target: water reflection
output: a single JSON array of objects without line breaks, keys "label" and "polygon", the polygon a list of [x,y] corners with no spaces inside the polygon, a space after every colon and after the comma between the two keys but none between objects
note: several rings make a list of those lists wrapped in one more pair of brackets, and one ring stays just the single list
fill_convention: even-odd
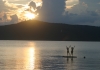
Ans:
[{"label": "water reflection", "polygon": [[[32,42],[30,42],[27,48],[26,47],[24,54],[25,52],[26,58],[26,64],[27,70],[31,70],[38,69],[39,68],[41,64],[40,63],[40,57],[38,56],[39,52],[37,48],[37,46],[34,46],[36,45]],[[26,53],[27,53],[27,54],[26,55]]]},{"label": "water reflection", "polygon": [[67,64],[66,68],[67,70],[71,70],[76,69],[74,70],[78,69],[74,66],[74,59],[72,58],[67,58],[67,63],[65,64]]},{"label": "water reflection", "polygon": [[0,54],[0,70],[30,70],[39,69],[41,65],[41,62],[38,48],[37,47],[34,42],[28,42],[24,43],[20,43],[22,44],[15,43],[11,43],[9,47],[7,46],[9,43],[5,46],[6,45],[2,45],[2,47],[0,47],[0,51],[1,49]]},{"label": "water reflection", "polygon": [[72,65],[73,61],[73,58],[67,58],[67,63],[71,63]]},{"label": "water reflection", "polygon": [[27,62],[27,66],[30,66],[28,68],[29,70],[33,70],[35,67],[35,49],[32,47],[31,47],[28,49],[27,50],[28,53],[26,58]]},{"label": "water reflection", "polygon": [[26,63],[26,69],[31,70],[35,69],[36,56],[36,51],[35,53],[36,48],[34,43],[33,42],[29,42],[27,48],[26,48],[24,53],[26,54],[26,59],[25,57]]},{"label": "water reflection", "polygon": [[[12,41],[7,43],[6,41],[3,41],[3,43],[6,42],[6,44],[2,44],[2,41],[0,44],[1,45],[0,48],[0,70],[82,70],[87,69],[85,70],[97,69],[99,70],[100,68],[99,69],[100,63],[100,56],[98,56],[100,52],[100,47],[96,47],[94,48],[95,44],[94,46],[95,43],[92,44],[91,42],[87,43],[81,42],[46,42],[48,41],[44,42],[43,41],[41,42],[22,42],[20,41],[16,43],[16,42],[17,41],[13,42]],[[76,47],[74,55],[77,56],[79,57],[77,58],[72,58],[74,59],[69,58],[55,57],[50,57],[53,56],[61,56],[66,55],[66,51],[65,47],[67,43],[67,45],[72,44],[77,45],[77,49]],[[96,43],[96,45],[100,46],[100,42],[98,43]],[[84,54],[86,57],[86,59],[83,59]],[[82,47],[79,47],[79,43],[80,45]],[[86,51],[89,50],[89,52]],[[92,46],[92,50],[91,48]],[[98,58],[95,58],[96,57]]]}]

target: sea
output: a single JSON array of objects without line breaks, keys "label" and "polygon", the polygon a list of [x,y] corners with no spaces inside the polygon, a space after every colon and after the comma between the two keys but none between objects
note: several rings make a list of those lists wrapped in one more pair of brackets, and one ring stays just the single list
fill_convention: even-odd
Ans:
[{"label": "sea", "polygon": [[[100,70],[100,42],[92,42],[86,41],[88,42],[82,41],[26,41],[20,40],[22,41],[18,40],[0,40],[0,70]],[[61,56],[67,56],[67,54],[66,45],[67,47],[71,46],[71,47],[75,46],[74,51],[73,57],[74,56],[78,57],[76,58],[66,58]],[[72,49],[70,48],[69,48],[70,50]]]}]

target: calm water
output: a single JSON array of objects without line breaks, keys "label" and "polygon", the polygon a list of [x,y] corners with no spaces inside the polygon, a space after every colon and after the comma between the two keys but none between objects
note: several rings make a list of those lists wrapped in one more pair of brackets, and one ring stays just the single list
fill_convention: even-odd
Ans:
[{"label": "calm water", "polygon": [[[100,70],[100,42],[77,42],[61,41],[0,41],[0,70]],[[74,50],[74,55],[78,57],[76,58],[72,58],[74,59],[69,58],[69,59],[61,57],[57,57],[60,56],[66,56],[66,46],[71,46],[69,45],[74,46],[76,46]],[[86,59],[82,58],[85,56],[86,56]]]}]

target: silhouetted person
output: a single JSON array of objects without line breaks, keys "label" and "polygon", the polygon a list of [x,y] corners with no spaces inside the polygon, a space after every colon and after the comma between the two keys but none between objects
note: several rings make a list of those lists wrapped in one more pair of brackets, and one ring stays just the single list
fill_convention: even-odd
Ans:
[{"label": "silhouetted person", "polygon": [[73,53],[75,46],[73,47],[71,47],[71,54],[73,57]]},{"label": "silhouetted person", "polygon": [[71,48],[66,46],[67,51],[67,55],[68,57],[70,53],[69,52],[69,48]]}]

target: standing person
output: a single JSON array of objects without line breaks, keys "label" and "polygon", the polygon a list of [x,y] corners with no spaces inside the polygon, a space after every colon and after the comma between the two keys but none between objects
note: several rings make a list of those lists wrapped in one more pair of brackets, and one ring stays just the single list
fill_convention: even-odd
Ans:
[{"label": "standing person", "polygon": [[69,52],[69,48],[71,48],[66,46],[67,51],[67,55],[68,57],[70,53]]},{"label": "standing person", "polygon": [[75,46],[73,47],[71,47],[71,54],[73,57],[73,53]]}]

